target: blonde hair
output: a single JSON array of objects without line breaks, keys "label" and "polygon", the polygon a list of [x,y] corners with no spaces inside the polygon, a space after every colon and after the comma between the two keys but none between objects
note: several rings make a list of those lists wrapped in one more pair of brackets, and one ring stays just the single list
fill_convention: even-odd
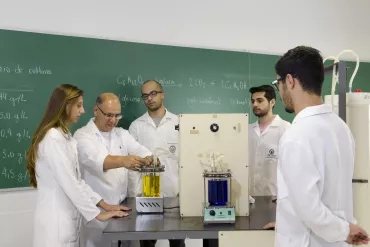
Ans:
[{"label": "blonde hair", "polygon": [[51,96],[47,105],[46,110],[42,119],[34,135],[33,135],[31,144],[27,152],[27,168],[30,178],[30,185],[37,189],[37,182],[36,177],[35,166],[37,158],[38,148],[39,143],[42,141],[48,131],[52,128],[61,128],[64,133],[70,133],[66,123],[69,119],[67,112],[67,105],[76,103],[78,97],[83,96],[83,91],[75,86],[68,84],[62,84],[55,88]]}]

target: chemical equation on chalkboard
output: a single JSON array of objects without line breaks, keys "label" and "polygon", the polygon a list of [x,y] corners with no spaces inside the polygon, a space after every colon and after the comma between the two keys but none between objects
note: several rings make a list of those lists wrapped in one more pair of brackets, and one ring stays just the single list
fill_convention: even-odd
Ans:
[{"label": "chemical equation on chalkboard", "polygon": [[188,97],[190,98],[186,98],[186,102],[189,107],[193,107],[198,105],[200,104],[209,105],[213,105],[217,106],[221,105],[221,99],[217,97],[218,98],[208,97]]},{"label": "chemical equation on chalkboard", "polygon": [[10,95],[6,92],[1,92],[1,89],[0,92],[0,101],[7,101],[11,102],[12,106],[14,106],[27,102],[26,97],[25,98],[24,94],[16,94]]},{"label": "chemical equation on chalkboard", "polygon": [[[119,75],[116,80],[117,84],[121,85],[122,86],[126,86],[141,87],[142,85],[147,79],[142,79],[144,78],[140,75],[134,76],[123,75]],[[182,83],[177,83],[173,80],[169,78],[163,77],[155,76],[152,78],[147,78],[149,79],[153,79],[161,84],[162,86],[167,87],[181,87],[183,86]]]},{"label": "chemical equation on chalkboard", "polygon": [[24,110],[20,110],[22,111],[14,113],[8,112],[6,112],[0,111],[0,121],[14,121],[15,123],[19,123],[20,121],[28,119],[27,115],[26,117],[26,112]]},{"label": "chemical equation on chalkboard", "polygon": [[2,177],[6,179],[10,179],[15,180],[20,183],[24,182],[27,178],[28,180],[28,172],[21,172],[17,173],[15,170],[15,169],[4,167],[2,168],[1,177]]},{"label": "chemical equation on chalkboard", "polygon": [[4,129],[0,129],[0,140],[7,140],[14,139],[19,143],[25,140],[27,141],[27,140],[31,139],[28,129],[23,129],[19,131],[15,131],[10,128],[2,128]]},{"label": "chemical equation on chalkboard", "polygon": [[20,65],[15,66],[15,67],[0,65],[0,75],[3,74],[22,74],[26,73],[30,75],[52,75],[52,71],[49,69],[41,68],[43,67],[39,66],[24,68]]},{"label": "chemical equation on chalkboard", "polygon": [[199,88],[205,88],[203,89],[209,88],[213,88],[220,87],[225,90],[234,90],[239,91],[244,90],[248,90],[249,88],[247,81],[243,81],[223,80],[213,80],[207,81],[203,79],[199,78],[189,78],[189,85],[190,87]]}]

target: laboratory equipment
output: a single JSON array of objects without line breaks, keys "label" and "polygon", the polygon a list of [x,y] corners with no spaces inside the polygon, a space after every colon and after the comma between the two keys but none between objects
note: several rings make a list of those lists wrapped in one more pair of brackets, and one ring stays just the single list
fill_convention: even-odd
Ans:
[{"label": "laboratory equipment", "polygon": [[164,166],[160,166],[150,165],[152,166],[143,167],[137,170],[141,174],[142,186],[142,191],[136,198],[136,209],[138,213],[163,213],[163,205],[164,203],[163,196],[160,189],[161,181],[161,173],[164,172]]},{"label": "laboratory equipment", "polygon": [[229,246],[236,247],[255,246],[262,247],[270,247],[274,246],[275,240],[275,231],[267,230],[240,230],[234,231],[227,230],[223,231],[218,232],[219,247],[231,247]]},{"label": "laboratory equipment", "polygon": [[203,220],[205,224],[214,223],[235,223],[235,207],[231,203],[231,179],[232,177],[230,169],[225,170],[216,168],[209,171],[207,169],[203,171],[204,185],[204,199],[205,203],[203,216]]},{"label": "laboratory equipment", "polygon": [[[350,129],[354,138],[356,147],[355,150],[355,165],[353,179],[354,217],[363,228],[369,233],[370,231],[370,214],[369,210],[370,204],[370,188],[368,183],[370,172],[369,165],[370,167],[370,93],[360,92],[346,93],[346,122]],[[334,95],[334,101],[333,111],[338,114],[339,111],[338,106],[338,95]],[[327,95],[325,98],[325,103],[331,104],[331,95]]]},{"label": "laboratory equipment", "polygon": [[166,156],[170,158],[178,159],[174,154],[162,148],[158,147],[153,150],[153,163],[149,166],[145,166],[138,169],[140,176],[142,184],[141,189],[143,190],[136,197],[136,209],[138,213],[163,213],[164,207],[164,200],[163,195],[161,192],[161,174],[165,171],[165,167],[158,162],[158,158],[162,156]]},{"label": "laboratory equipment", "polygon": [[[340,116],[346,122],[350,129],[354,138],[356,147],[355,150],[355,164],[352,184],[353,182],[353,205],[354,217],[363,228],[368,232],[370,232],[370,214],[369,210],[370,204],[370,189],[368,181],[370,174],[370,154],[370,93],[357,91],[351,92],[353,80],[357,72],[359,65],[359,60],[357,55],[353,51],[348,51],[355,55],[357,61],[355,70],[350,80],[349,87],[349,92],[347,92],[346,67],[344,62],[339,62],[339,56],[336,57],[335,62],[337,62],[333,67],[334,71],[338,66],[338,72],[333,79],[331,95],[327,95],[324,97],[325,103],[332,104],[334,112]],[[335,86],[339,81],[339,90],[338,95],[334,95]],[[343,54],[346,50],[340,53]]]},{"label": "laboratory equipment", "polygon": [[[182,217],[203,216],[211,211],[205,210],[205,205],[209,202],[204,193],[208,196],[207,188],[225,188],[225,182],[216,183],[208,185],[208,180],[212,181],[211,177],[217,174],[212,174],[204,173],[204,170],[211,171],[210,164],[212,164],[212,155],[216,155],[217,162],[220,162],[220,166],[225,174],[216,175],[227,181],[228,200],[228,205],[234,206],[234,216],[249,216],[249,192],[248,183],[249,179],[248,150],[248,114],[231,113],[227,114],[179,114],[179,144],[180,154],[179,163],[180,167],[179,172],[180,181],[179,188],[180,213]],[[211,194],[211,203],[221,204],[227,199],[224,197],[214,199]],[[226,170],[230,169],[228,176]],[[204,185],[206,179],[206,185]]]}]

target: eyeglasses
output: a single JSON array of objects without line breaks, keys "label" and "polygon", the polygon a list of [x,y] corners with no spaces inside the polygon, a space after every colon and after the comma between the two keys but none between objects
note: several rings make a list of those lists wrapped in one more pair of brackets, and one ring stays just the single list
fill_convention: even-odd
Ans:
[{"label": "eyeglasses", "polygon": [[162,91],[154,91],[156,90],[152,91],[148,94],[142,94],[141,97],[143,100],[147,100],[149,97],[150,96],[153,98],[157,96],[158,93],[162,93]]},{"label": "eyeglasses", "polygon": [[275,80],[271,83],[275,88],[278,92],[279,90],[279,81],[284,81],[286,77],[286,76],[287,75],[283,76]]},{"label": "eyeglasses", "polygon": [[122,118],[122,114],[121,113],[117,114],[107,113],[103,112],[101,108],[98,106],[97,107],[101,112],[102,114],[108,118],[114,118],[118,120]]}]

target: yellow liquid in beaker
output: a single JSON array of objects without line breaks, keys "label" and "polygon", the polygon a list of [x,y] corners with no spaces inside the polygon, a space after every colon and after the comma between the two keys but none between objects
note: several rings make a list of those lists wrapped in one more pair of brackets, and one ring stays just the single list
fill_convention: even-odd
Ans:
[{"label": "yellow liquid in beaker", "polygon": [[145,175],[143,178],[143,193],[144,197],[159,197],[160,195],[160,176],[156,174],[148,174],[150,175]]}]

